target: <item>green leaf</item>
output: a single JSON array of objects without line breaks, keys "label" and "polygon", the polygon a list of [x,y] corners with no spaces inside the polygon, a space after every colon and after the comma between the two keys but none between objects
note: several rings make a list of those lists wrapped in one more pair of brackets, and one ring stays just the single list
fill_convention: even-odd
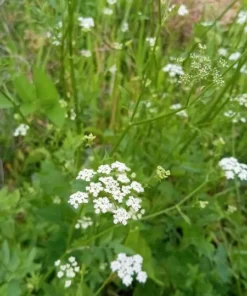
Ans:
[{"label": "green leaf", "polygon": [[138,254],[142,256],[144,261],[143,264],[144,269],[147,273],[150,278],[159,285],[163,285],[163,282],[158,279],[155,274],[154,260],[153,259],[151,250],[146,240],[142,237],[138,228],[134,230],[130,231],[126,240],[125,245],[130,248]]},{"label": "green leaf", "polygon": [[50,110],[47,110],[47,116],[56,126],[61,127],[63,126],[65,119],[65,110],[62,108],[61,107],[59,103],[57,103],[52,106]]},{"label": "green leaf", "polygon": [[11,296],[17,296],[21,295],[21,290],[19,281],[15,280],[12,280],[12,281],[8,283],[8,294],[6,295]]},{"label": "green leaf", "polygon": [[55,104],[54,103],[58,102],[59,98],[58,92],[57,91],[51,79],[43,70],[39,68],[35,68],[33,73],[33,77],[36,88],[36,93],[41,105],[44,109],[50,109],[48,108]]},{"label": "green leaf", "polygon": [[10,253],[9,246],[7,240],[5,240],[2,245],[2,259],[5,266],[8,266],[10,259]]},{"label": "green leaf", "polygon": [[15,191],[10,193],[8,192],[7,188],[3,188],[0,192],[0,211],[2,211],[14,209],[19,201],[20,197],[20,194],[18,190]]},{"label": "green leaf", "polygon": [[1,92],[0,94],[0,109],[5,109],[12,108],[13,106],[13,104],[5,97],[7,96],[4,96]]},{"label": "green leaf", "polygon": [[39,105],[41,110],[53,123],[59,127],[61,127],[63,124],[65,120],[65,110],[60,106],[59,101],[59,95],[54,84],[53,83],[51,79],[43,70],[39,68],[35,68],[33,73],[34,81],[36,87],[36,91],[38,102]]},{"label": "green leaf", "polygon": [[92,296],[94,295],[93,291],[89,288],[85,282],[83,282],[79,284],[78,285],[76,293],[76,296]]},{"label": "green leaf", "polygon": [[190,225],[191,225],[191,222],[189,217],[183,213],[179,206],[176,207],[176,208],[182,217],[185,221],[187,223]]},{"label": "green leaf", "polygon": [[14,86],[17,93],[20,98],[21,98],[22,102],[29,102],[29,103],[34,101],[37,99],[36,94],[35,85],[34,85],[30,82],[29,81],[26,76],[22,75],[17,77],[13,80],[13,82]]}]

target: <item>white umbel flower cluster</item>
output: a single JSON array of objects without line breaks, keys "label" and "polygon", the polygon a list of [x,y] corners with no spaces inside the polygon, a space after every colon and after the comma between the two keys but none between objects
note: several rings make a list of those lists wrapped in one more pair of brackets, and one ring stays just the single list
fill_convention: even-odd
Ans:
[{"label": "white umbel flower cluster", "polygon": [[245,93],[243,94],[238,96],[230,100],[236,102],[241,106],[247,107],[247,93]]},{"label": "white umbel flower cluster", "polygon": [[232,106],[235,111],[234,111],[231,109],[224,112],[225,117],[231,118],[233,123],[237,123],[240,122],[245,123],[247,122],[246,115],[246,110],[243,110],[243,108],[247,108],[247,94],[245,93],[240,95],[239,95],[236,97],[230,99],[232,100],[230,100],[233,104],[233,106]]},{"label": "white umbel flower cluster", "polygon": [[180,6],[177,13],[178,13],[179,16],[184,16],[189,14],[189,11],[187,7],[183,4],[181,5]]},{"label": "white umbel flower cluster", "polygon": [[156,40],[156,38],[154,37],[146,37],[146,41],[149,45],[150,47],[154,47]]},{"label": "white umbel flower cluster", "polygon": [[78,17],[79,25],[82,29],[84,31],[89,31],[95,26],[94,19],[91,17]]},{"label": "white umbel flower cluster", "polygon": [[144,192],[143,186],[138,182],[132,179],[133,173],[131,175],[131,170],[123,163],[117,161],[109,165],[100,165],[96,171],[89,169],[84,169],[80,171],[77,177],[78,180],[82,180],[88,182],[84,192],[79,191],[71,195],[68,202],[76,209],[83,203],[87,203],[91,201],[94,208],[95,213],[98,214],[112,213],[113,217],[113,222],[116,224],[120,223],[121,224],[126,225],[130,219],[139,220],[145,212],[142,208],[142,200],[138,196]]},{"label": "white umbel flower cluster", "polygon": [[130,286],[134,280],[134,276],[136,276],[136,280],[141,283],[145,283],[147,279],[147,273],[144,271],[142,271],[143,258],[139,255],[137,254],[133,256],[127,256],[127,255],[123,253],[119,253],[116,260],[111,262],[111,268],[112,272],[116,272],[118,276],[122,281],[125,286]]},{"label": "white umbel flower cluster", "polygon": [[220,160],[219,165],[221,167],[225,174],[225,177],[228,179],[233,179],[236,177],[237,177],[241,180],[247,180],[247,165],[245,164],[239,163],[237,159],[233,157],[228,157],[230,158],[222,158],[224,159]]},{"label": "white umbel flower cluster", "polygon": [[78,229],[86,229],[91,226],[93,225],[93,221],[92,221],[91,217],[87,217],[85,216],[80,219],[78,219],[76,225],[75,223],[75,228]]},{"label": "white umbel flower cluster", "polygon": [[26,135],[28,130],[29,130],[29,126],[25,124],[20,124],[15,130],[13,134],[15,137],[21,136],[25,136]]},{"label": "white umbel flower cluster", "polygon": [[72,256],[68,258],[68,262],[66,264],[62,265],[61,264],[61,260],[57,260],[54,264],[58,269],[57,276],[59,279],[62,278],[65,280],[64,287],[67,288],[71,286],[73,278],[75,278],[76,274],[80,271],[80,268],[75,258],[75,257]]},{"label": "white umbel flower cluster", "polygon": [[238,23],[236,24],[241,24],[239,25],[247,23],[247,11],[242,10],[242,11],[239,12],[238,17],[236,22]]},{"label": "white umbel flower cluster", "polygon": [[184,75],[184,72],[181,65],[177,64],[172,64],[171,63],[167,64],[164,68],[163,66],[163,72],[167,72],[168,73],[170,77],[180,76]]},{"label": "white umbel flower cluster", "polygon": [[58,23],[53,30],[53,31],[46,32],[46,38],[50,41],[52,45],[57,46],[61,45],[62,34],[62,30],[63,24],[61,21],[59,22]]}]

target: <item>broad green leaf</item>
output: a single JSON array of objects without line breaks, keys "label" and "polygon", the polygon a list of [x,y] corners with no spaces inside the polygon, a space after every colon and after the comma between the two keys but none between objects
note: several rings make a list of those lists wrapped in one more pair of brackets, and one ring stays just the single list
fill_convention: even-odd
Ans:
[{"label": "broad green leaf", "polygon": [[5,97],[7,96],[4,96],[1,92],[0,94],[0,109],[5,109],[12,108],[13,106],[13,104]]},{"label": "broad green leaf", "polygon": [[53,105],[59,101],[59,96],[57,91],[51,79],[43,70],[39,68],[35,68],[33,73],[33,77],[36,88],[37,99],[39,100],[39,103],[43,110],[49,110]]},{"label": "broad green leaf", "polygon": [[6,295],[11,296],[18,296],[22,294],[20,285],[19,281],[15,280],[12,280],[12,281],[8,283],[8,294]]},{"label": "broad green leaf", "polygon": [[2,245],[2,259],[5,266],[8,266],[10,258],[10,253],[9,246],[7,240],[5,240]]},{"label": "broad green leaf", "polygon": [[60,106],[59,101],[59,95],[53,82],[49,76],[41,69],[39,68],[35,68],[33,73],[34,81],[36,87],[36,91],[39,107],[40,105],[40,111],[46,115],[51,122],[52,122],[60,128],[63,124],[65,120],[65,110]]},{"label": "broad green leaf", "polygon": [[51,122],[53,122],[56,126],[60,127],[64,124],[65,118],[65,110],[61,107],[59,103],[57,102],[48,110],[46,112],[47,117],[49,118]]},{"label": "broad green leaf", "polygon": [[18,95],[21,99],[23,103],[30,103],[36,100],[37,99],[36,94],[35,85],[30,82],[29,81],[26,76],[22,75],[17,77],[13,80],[14,87]]}]

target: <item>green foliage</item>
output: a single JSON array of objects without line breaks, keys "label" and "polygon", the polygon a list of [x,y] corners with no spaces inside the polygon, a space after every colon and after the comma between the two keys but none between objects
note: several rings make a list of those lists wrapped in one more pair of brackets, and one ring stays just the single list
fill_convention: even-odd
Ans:
[{"label": "green foliage", "polygon": [[[221,158],[233,156],[243,164],[247,163],[246,151],[247,63],[246,21],[240,22],[236,12],[230,5],[216,18],[207,13],[208,6],[205,2],[205,17],[193,25],[192,4],[188,15],[177,16],[178,6],[171,10],[169,1],[119,1],[111,5],[106,1],[51,0],[41,1],[21,0],[0,2],[2,42],[0,112],[0,296],[62,296],[105,296],[122,295],[145,296],[245,296],[247,289],[246,181],[236,178],[228,181],[219,166]],[[96,170],[100,165],[113,163],[121,160],[137,174],[133,178],[142,184],[145,190],[140,196],[145,212],[140,220],[129,219],[127,225],[113,224],[112,213],[96,214],[92,200],[76,209],[68,203],[70,195],[78,191],[85,191],[88,184],[85,180],[76,180],[77,173],[83,168]],[[135,280],[127,288],[116,273],[112,272],[110,264],[120,252],[132,256],[139,253],[143,259],[143,269],[148,277],[144,284]],[[75,258],[80,268],[67,289],[64,275],[58,277],[58,269]],[[80,27],[79,17],[93,17],[94,25],[90,30]],[[236,17],[227,24],[225,14],[229,11]],[[93,223],[87,227],[79,227],[85,218]],[[166,70],[168,64],[176,64],[175,70]],[[235,60],[228,57],[237,52],[241,55]],[[244,2],[240,8],[247,13],[247,8]],[[54,265],[57,260],[62,260],[58,267]]]}]

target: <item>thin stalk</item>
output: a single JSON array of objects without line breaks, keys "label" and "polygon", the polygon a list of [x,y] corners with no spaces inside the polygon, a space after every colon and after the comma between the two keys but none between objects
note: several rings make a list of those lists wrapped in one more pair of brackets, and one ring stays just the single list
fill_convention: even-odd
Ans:
[{"label": "thin stalk", "polygon": [[186,197],[176,204],[175,205],[161,211],[145,216],[140,220],[146,220],[162,215],[167,213],[175,209],[177,210],[178,207],[183,204],[198,192],[208,183],[208,176],[205,181],[193,191],[189,194]]},{"label": "thin stalk", "polygon": [[96,292],[94,295],[95,296],[99,295],[100,291],[101,292],[111,279],[113,275],[114,274],[110,274],[108,277],[103,283],[100,287]]},{"label": "thin stalk", "polygon": [[72,86],[73,96],[74,100],[74,104],[76,115],[76,121],[77,131],[79,135],[81,133],[80,120],[80,112],[78,96],[76,80],[75,74],[74,59],[73,39],[74,25],[74,15],[76,4],[76,0],[70,0],[72,1],[68,1],[68,8],[69,22],[68,39],[69,57],[70,71],[70,75]]}]

